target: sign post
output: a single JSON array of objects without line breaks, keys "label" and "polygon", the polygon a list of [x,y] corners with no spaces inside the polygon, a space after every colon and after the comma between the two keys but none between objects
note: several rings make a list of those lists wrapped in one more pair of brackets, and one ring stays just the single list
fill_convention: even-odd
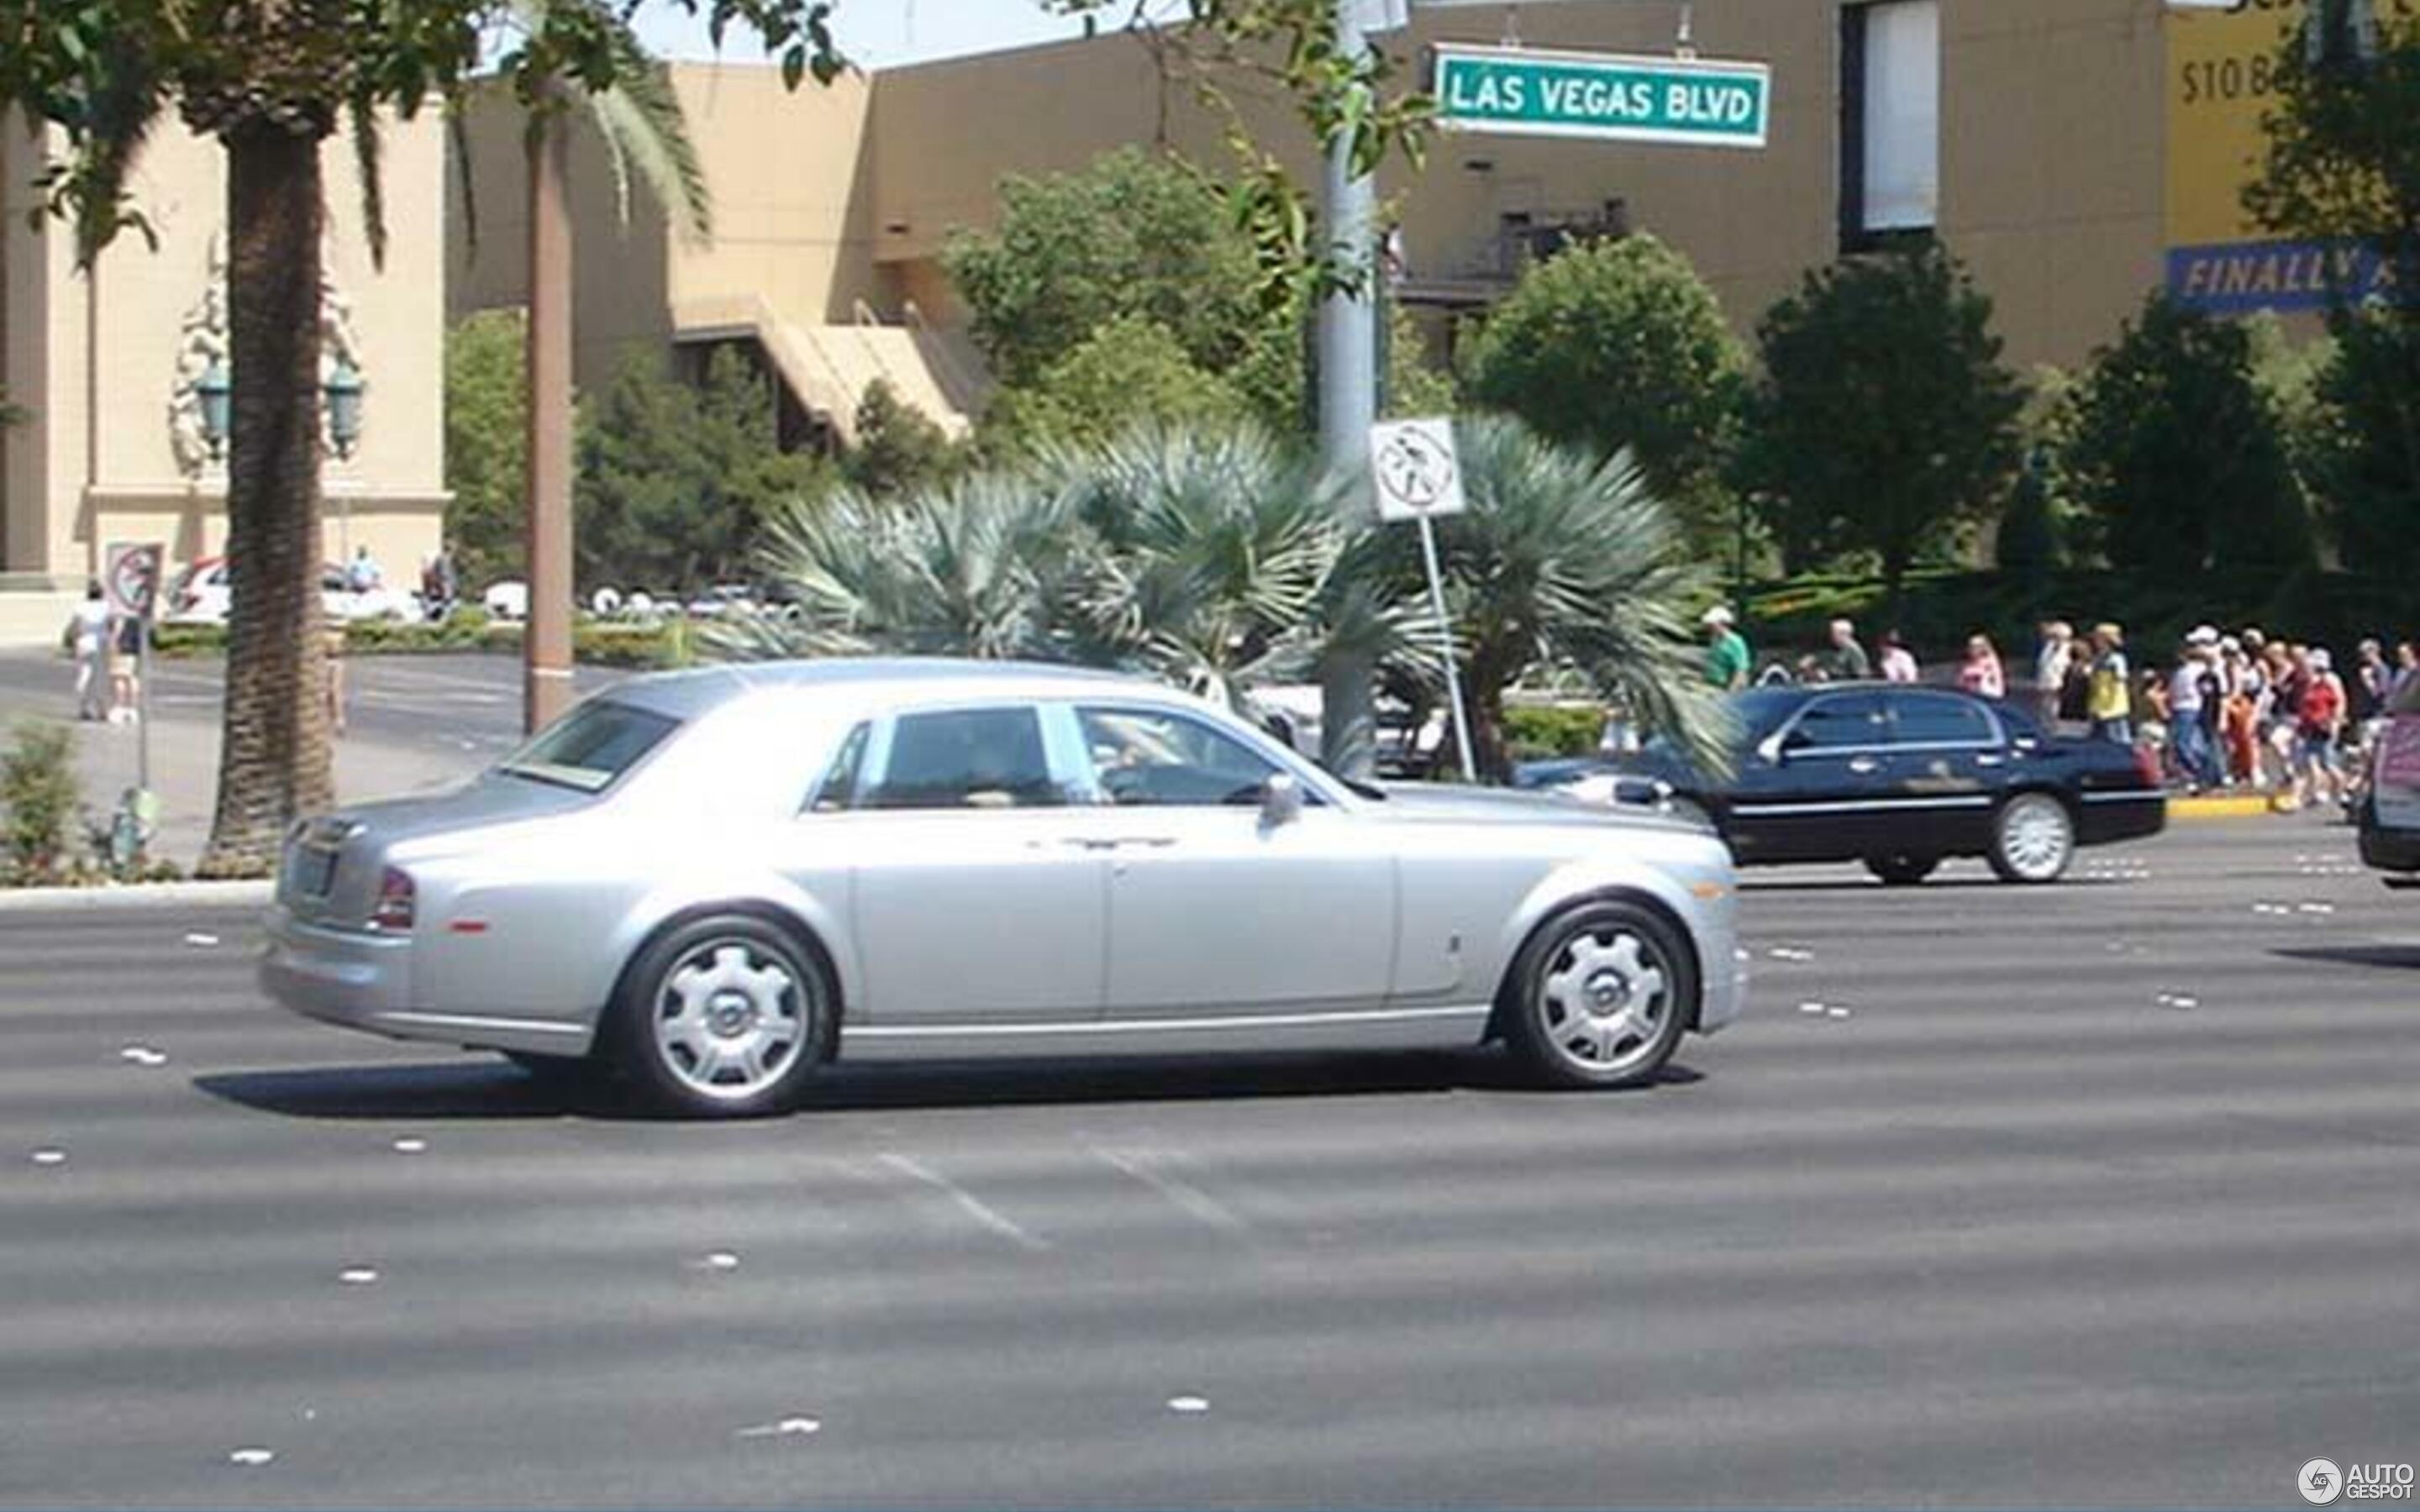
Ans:
[{"label": "sign post", "polygon": [[150,772],[151,722],[149,717],[151,626],[164,559],[164,547],[159,543],[110,543],[105,549],[103,581],[106,599],[114,612],[131,618],[136,626],[138,754],[137,789],[147,796],[151,792]]},{"label": "sign post", "polygon": [[1419,530],[1433,610],[1438,625],[1440,653],[1459,761],[1466,781],[1478,781],[1459,678],[1454,639],[1446,605],[1433,524],[1434,517],[1463,513],[1466,509],[1450,422],[1443,417],[1381,422],[1371,426],[1370,439],[1373,486],[1382,521],[1414,520]]}]

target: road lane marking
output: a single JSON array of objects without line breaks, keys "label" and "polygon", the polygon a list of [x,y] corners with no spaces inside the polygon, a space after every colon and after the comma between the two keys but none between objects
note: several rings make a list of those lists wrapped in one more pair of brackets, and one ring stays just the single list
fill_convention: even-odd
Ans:
[{"label": "road lane marking", "polygon": [[1158,1170],[1145,1159],[1139,1159],[1112,1150],[1095,1148],[1092,1151],[1096,1157],[1155,1191],[1190,1215],[1209,1225],[1231,1231],[1240,1231],[1249,1227],[1248,1221],[1190,1182]]},{"label": "road lane marking", "polygon": [[1052,1247],[1049,1242],[1020,1226],[950,1180],[908,1156],[885,1151],[877,1157],[883,1164],[948,1196],[963,1211],[984,1227],[1032,1252],[1045,1252]]}]

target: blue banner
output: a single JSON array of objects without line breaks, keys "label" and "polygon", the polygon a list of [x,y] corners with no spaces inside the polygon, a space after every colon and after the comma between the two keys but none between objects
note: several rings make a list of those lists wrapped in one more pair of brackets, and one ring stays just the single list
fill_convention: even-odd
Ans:
[{"label": "blue banner", "polygon": [[2216,314],[2239,314],[2266,309],[2285,311],[2320,309],[2330,304],[2332,281],[2350,302],[2396,297],[2392,267],[2368,249],[2320,242],[2276,240],[2176,247],[2167,252],[2166,286],[2171,296],[2185,305]]}]

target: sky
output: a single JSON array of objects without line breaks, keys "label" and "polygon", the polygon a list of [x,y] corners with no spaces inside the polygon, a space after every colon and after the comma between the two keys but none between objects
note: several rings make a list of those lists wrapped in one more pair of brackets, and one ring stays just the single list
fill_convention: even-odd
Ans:
[{"label": "sky", "polygon": [[[1074,38],[1081,34],[1080,20],[1050,14],[1032,0],[837,0],[833,26],[843,52],[861,67],[870,69]],[[635,21],[642,38],[659,55],[680,60],[710,60],[716,55],[703,21],[683,15],[677,6],[659,1],[643,7]],[[753,62],[764,56],[752,39],[734,34],[722,57]],[[1117,7],[1102,17],[1105,29],[1122,23],[1125,9]]]}]

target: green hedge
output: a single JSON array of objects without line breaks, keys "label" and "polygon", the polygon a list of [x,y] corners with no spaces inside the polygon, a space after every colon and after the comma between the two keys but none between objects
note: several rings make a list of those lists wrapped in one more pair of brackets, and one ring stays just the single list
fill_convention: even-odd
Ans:
[{"label": "green hedge", "polygon": [[[514,622],[491,622],[483,611],[464,610],[440,624],[367,620],[349,623],[346,629],[347,655],[404,655],[455,652],[518,652],[522,640],[522,625]],[[693,630],[683,621],[672,620],[654,625],[582,621],[574,625],[575,659],[586,664],[656,670],[687,666],[692,657]],[[165,658],[224,654],[226,637],[223,625],[163,625],[156,631],[155,649]]]},{"label": "green hedge", "polygon": [[1504,710],[1504,737],[1514,760],[1589,756],[1599,748],[1606,722],[1605,710],[1593,705],[1512,705]]}]

